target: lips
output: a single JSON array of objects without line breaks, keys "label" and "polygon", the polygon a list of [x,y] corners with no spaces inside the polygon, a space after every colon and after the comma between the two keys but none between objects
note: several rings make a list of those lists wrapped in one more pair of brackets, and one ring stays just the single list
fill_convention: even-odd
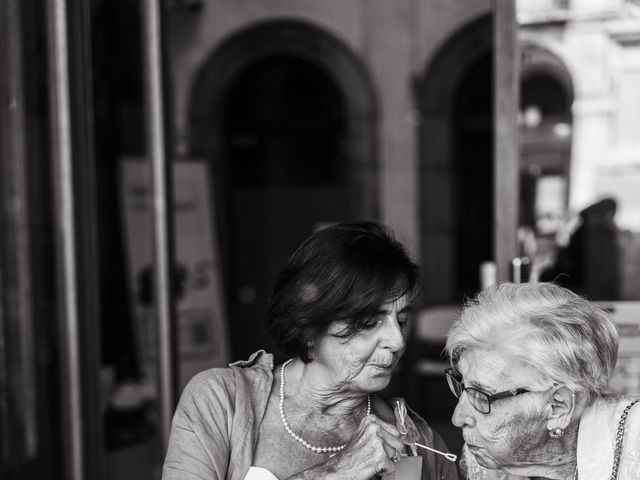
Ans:
[{"label": "lips", "polygon": [[479,446],[469,442],[465,440],[465,444],[468,449],[473,452],[476,451],[480,450],[483,448]]},{"label": "lips", "polygon": [[393,368],[394,366],[394,362],[384,362],[382,363],[371,363],[370,366],[380,369],[385,370],[389,370]]},{"label": "lips", "polygon": [[463,432],[463,439],[466,446],[470,448],[480,448],[468,439],[466,435],[465,436]]}]

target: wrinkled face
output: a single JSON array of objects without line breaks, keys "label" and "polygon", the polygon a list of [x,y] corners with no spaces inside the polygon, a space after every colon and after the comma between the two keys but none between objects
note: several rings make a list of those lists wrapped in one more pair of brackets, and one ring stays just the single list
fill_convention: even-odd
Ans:
[{"label": "wrinkled face", "polygon": [[388,386],[394,368],[404,352],[409,331],[410,309],[407,296],[403,296],[395,302],[384,304],[373,319],[364,328],[348,338],[336,336],[346,327],[343,322],[334,322],[329,328],[327,334],[320,339],[312,350],[312,360],[325,367],[326,380],[340,390],[356,392],[376,392]]},{"label": "wrinkled face", "polygon": [[493,394],[514,388],[527,388],[533,392],[493,401],[490,414],[480,413],[471,405],[466,392],[461,395],[452,418],[453,424],[462,429],[465,442],[480,465],[493,469],[503,469],[535,463],[547,438],[545,416],[546,395],[536,380],[536,376],[531,369],[494,350],[470,349],[463,353],[457,366],[465,386],[479,389],[489,394]]}]

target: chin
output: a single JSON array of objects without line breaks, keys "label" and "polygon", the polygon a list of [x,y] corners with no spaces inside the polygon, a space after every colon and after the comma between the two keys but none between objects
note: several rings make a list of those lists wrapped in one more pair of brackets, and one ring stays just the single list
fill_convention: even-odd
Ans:
[{"label": "chin", "polygon": [[480,452],[476,453],[472,452],[472,454],[479,465],[485,468],[495,470],[495,469],[499,469],[499,467],[492,458],[488,458],[485,456]]},{"label": "chin", "polygon": [[390,374],[389,376],[375,376],[371,377],[369,381],[367,381],[365,386],[367,391],[376,392],[381,391],[389,385],[391,378]]}]

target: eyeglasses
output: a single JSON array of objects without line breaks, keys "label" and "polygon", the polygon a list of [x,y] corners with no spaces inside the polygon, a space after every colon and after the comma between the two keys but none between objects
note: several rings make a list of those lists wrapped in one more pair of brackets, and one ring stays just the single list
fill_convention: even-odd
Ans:
[{"label": "eyeglasses", "polygon": [[531,390],[520,388],[512,389],[491,395],[478,389],[471,387],[466,387],[462,381],[462,378],[459,372],[452,368],[449,368],[445,370],[447,380],[449,387],[456,398],[460,398],[463,392],[467,392],[468,399],[473,407],[480,413],[487,414],[491,413],[491,403],[497,400],[511,397],[530,392]]}]

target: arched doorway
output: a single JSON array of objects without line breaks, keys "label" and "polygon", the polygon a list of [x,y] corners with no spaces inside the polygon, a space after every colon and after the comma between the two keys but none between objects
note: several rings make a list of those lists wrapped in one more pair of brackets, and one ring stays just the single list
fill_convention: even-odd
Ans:
[{"label": "arched doorway", "polygon": [[243,358],[258,348],[265,347],[263,320],[269,296],[278,271],[296,246],[316,229],[326,223],[377,217],[376,173],[374,151],[374,108],[373,90],[360,62],[341,42],[319,28],[302,22],[280,21],[257,25],[236,34],[214,51],[196,78],[190,101],[190,146],[192,155],[206,158],[211,162],[217,215],[220,227],[226,300],[234,358]]},{"label": "arched doorway", "polygon": [[443,303],[460,303],[465,296],[477,290],[479,286],[479,264],[492,258],[493,232],[493,166],[492,21],[491,16],[483,16],[462,28],[447,41],[428,65],[420,85],[419,98],[423,121],[420,130],[420,222],[422,262],[425,266],[424,283],[424,300],[427,305]]},{"label": "arched doorway", "polygon": [[521,178],[520,224],[536,234],[539,254],[545,254],[545,250],[551,248],[557,231],[565,221],[568,198],[571,158],[572,128],[573,119],[572,108],[574,97],[573,83],[569,72],[563,62],[554,54],[544,47],[528,42],[521,45],[521,69],[520,126],[519,130]]}]

